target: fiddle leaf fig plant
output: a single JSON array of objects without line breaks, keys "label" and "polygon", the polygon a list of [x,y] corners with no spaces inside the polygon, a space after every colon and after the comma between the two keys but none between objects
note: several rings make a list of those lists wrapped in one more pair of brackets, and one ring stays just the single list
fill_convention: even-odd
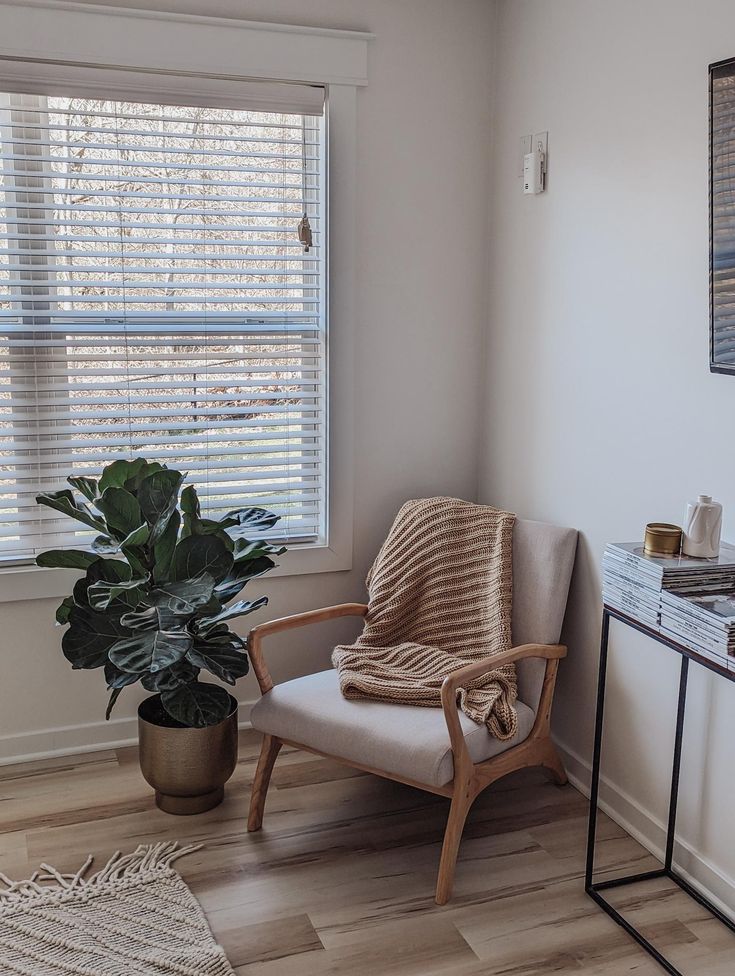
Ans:
[{"label": "fiddle leaf fig plant", "polygon": [[49,550],[36,557],[38,566],[72,568],[85,572],[56,611],[57,623],[68,626],[62,640],[62,652],[76,670],[102,668],[110,695],[107,719],[122,689],[139,681],[147,691],[159,694],[164,711],[176,723],[189,727],[205,727],[222,721],[231,709],[230,695],[223,686],[198,681],[201,671],[207,671],[231,686],[249,671],[245,640],[229,628],[229,622],[265,606],[268,599],[234,600],[248,582],[276,566],[272,558],[285,550],[250,535],[271,528],[280,517],[259,507],[234,510],[217,520],[202,517],[196,489],[190,484],[182,489],[184,474],[139,457],[132,461],[117,460],[105,467],[99,479],[69,477],[70,489],[38,495],[36,501],[98,531],[90,549]]}]

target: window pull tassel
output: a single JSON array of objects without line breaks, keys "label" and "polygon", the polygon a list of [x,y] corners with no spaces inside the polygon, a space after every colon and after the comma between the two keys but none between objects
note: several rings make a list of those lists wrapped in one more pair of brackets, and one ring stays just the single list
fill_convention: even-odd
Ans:
[{"label": "window pull tassel", "polygon": [[298,238],[304,248],[304,252],[309,252],[312,245],[312,231],[308,217],[305,212],[298,225],[297,234],[298,232]]}]

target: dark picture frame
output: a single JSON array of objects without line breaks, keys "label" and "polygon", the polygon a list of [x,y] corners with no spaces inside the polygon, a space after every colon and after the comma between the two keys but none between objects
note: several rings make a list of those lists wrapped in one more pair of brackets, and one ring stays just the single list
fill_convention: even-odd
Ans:
[{"label": "dark picture frame", "polygon": [[[735,57],[709,64],[709,321],[710,372],[735,374]],[[732,133],[722,140],[722,131],[732,129]]]}]

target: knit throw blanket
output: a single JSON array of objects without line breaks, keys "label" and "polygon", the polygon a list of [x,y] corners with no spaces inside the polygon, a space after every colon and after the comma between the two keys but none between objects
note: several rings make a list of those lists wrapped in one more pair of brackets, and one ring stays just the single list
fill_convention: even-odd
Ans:
[{"label": "knit throw blanket", "polygon": [[202,910],[184,881],[171,865],[178,858],[199,849],[200,844],[181,848],[174,842],[163,842],[149,846],[141,845],[134,852],[121,856],[118,851],[100,871],[90,875],[92,856],[74,873],[64,874],[45,864],[29,879],[13,882],[0,871],[0,972],[5,976],[236,976],[220,946],[216,943]]},{"label": "knit throw blanket", "polygon": [[[332,658],[344,697],[434,707],[441,706],[440,690],[444,677],[470,662],[511,648],[512,535],[515,516],[496,509],[451,498],[440,497],[409,501],[401,508],[368,576],[369,604],[363,633],[353,645],[335,647]],[[514,703],[517,697],[515,666],[506,664],[458,689],[458,705],[466,715],[500,739],[512,738],[518,728]]]}]

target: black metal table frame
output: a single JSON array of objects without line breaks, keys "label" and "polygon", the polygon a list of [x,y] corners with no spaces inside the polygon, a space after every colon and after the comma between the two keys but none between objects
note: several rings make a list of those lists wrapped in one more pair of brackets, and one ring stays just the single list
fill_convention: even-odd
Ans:
[{"label": "black metal table frame", "polygon": [[[657,631],[605,604],[603,611],[593,759],[590,798],[590,808],[585,881],[585,892],[672,976],[684,976],[658,949],[605,899],[602,893],[608,890],[656,878],[667,877],[735,933],[735,923],[678,873],[673,863],[681,758],[687,691],[688,668],[690,660],[731,680],[735,680],[735,673],[690,649],[671,640]],[[664,863],[660,869],[599,882],[593,882],[596,831],[597,819],[609,632],[611,617],[679,653],[681,660],[673,760]]]}]

